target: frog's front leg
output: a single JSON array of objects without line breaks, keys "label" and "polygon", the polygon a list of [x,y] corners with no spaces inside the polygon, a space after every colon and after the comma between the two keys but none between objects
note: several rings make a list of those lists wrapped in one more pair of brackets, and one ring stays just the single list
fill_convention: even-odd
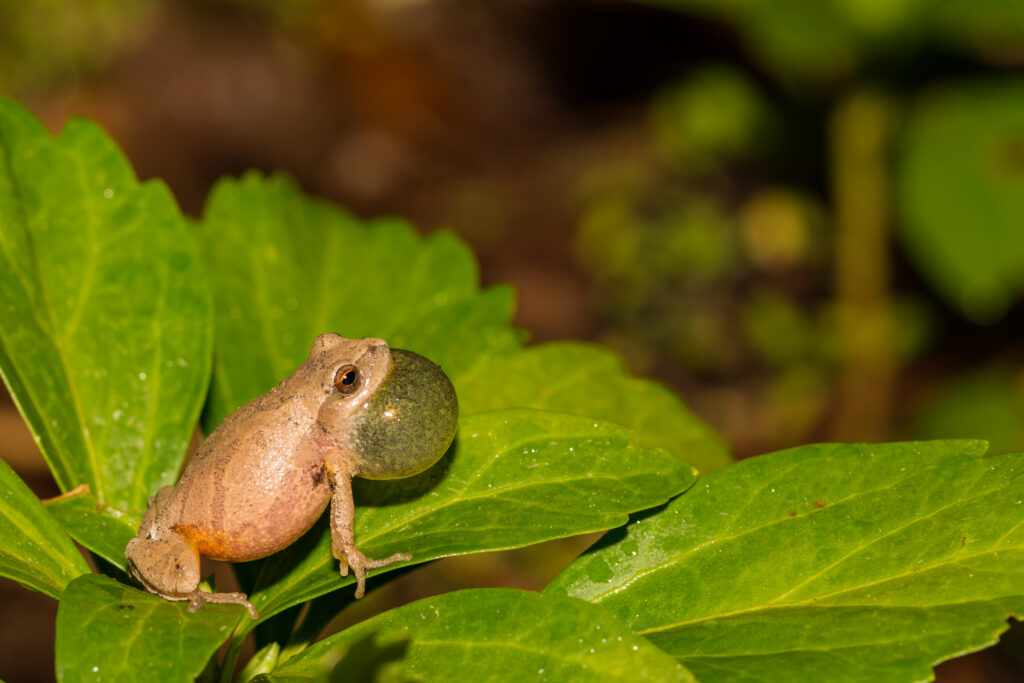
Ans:
[{"label": "frog's front leg", "polygon": [[385,559],[374,559],[368,558],[354,546],[354,503],[351,482],[351,476],[344,467],[332,469],[332,493],[330,517],[331,521],[332,549],[333,556],[340,561],[340,575],[347,576],[350,567],[357,581],[355,595],[357,599],[363,597],[365,590],[365,580],[366,570],[378,568],[400,561],[409,561],[413,556],[409,553],[396,553]]}]

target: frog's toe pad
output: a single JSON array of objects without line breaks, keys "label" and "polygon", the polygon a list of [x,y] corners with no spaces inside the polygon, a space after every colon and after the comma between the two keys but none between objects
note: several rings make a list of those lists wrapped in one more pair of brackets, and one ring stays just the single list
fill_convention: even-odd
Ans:
[{"label": "frog's toe pad", "polygon": [[380,568],[396,562],[409,561],[413,556],[409,553],[396,553],[384,559],[376,559],[368,558],[354,547],[345,551],[346,559],[342,560],[340,566],[340,575],[346,577],[350,566],[357,582],[355,594],[356,599],[362,598],[365,593],[365,576],[368,569]]}]

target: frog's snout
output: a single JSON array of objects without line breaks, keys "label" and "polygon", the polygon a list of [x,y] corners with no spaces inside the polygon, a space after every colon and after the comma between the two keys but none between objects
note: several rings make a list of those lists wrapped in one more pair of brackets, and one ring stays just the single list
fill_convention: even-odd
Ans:
[{"label": "frog's snout", "polygon": [[389,374],[370,398],[366,407],[357,418],[350,435],[350,448],[359,460],[358,476],[374,479],[388,479],[412,476],[428,468],[442,457],[454,439],[458,415],[457,397],[451,382],[440,366],[419,354],[401,349],[391,349],[392,365]]}]

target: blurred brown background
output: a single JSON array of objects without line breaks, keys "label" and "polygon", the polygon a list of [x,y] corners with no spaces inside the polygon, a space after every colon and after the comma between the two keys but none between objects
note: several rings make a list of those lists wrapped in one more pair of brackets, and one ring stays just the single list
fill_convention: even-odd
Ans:
[{"label": "blurred brown background", "polygon": [[[470,243],[481,261],[483,283],[512,282],[518,293],[517,323],[535,340],[586,339],[618,349],[633,370],[669,384],[744,457],[810,441],[964,436],[987,438],[1001,451],[1024,447],[1024,380],[1021,341],[1024,258],[1024,129],[1024,13],[1000,2],[805,0],[792,3],[592,0],[368,0],[79,2],[0,0],[0,92],[29,105],[54,131],[75,114],[96,119],[122,147],[140,176],[165,180],[186,212],[197,216],[215,179],[251,168],[288,171],[311,193],[330,198],[360,216],[400,215],[427,231],[448,227]],[[539,589],[588,542],[581,539],[522,551],[440,562],[358,605],[359,615],[456,587],[497,584]],[[51,679],[54,603],[0,580],[0,677],[11,681]],[[42,497],[58,493],[7,396],[0,399],[0,452]],[[1023,674],[1013,635],[1002,647],[939,667],[942,681],[1020,680]],[[977,187],[963,180],[976,156],[987,175]],[[954,205],[932,209],[928,198],[942,195]]]}]

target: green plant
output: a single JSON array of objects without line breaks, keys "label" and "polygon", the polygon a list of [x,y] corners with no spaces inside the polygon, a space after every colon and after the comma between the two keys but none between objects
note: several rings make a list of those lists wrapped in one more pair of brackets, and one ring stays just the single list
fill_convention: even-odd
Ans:
[{"label": "green plant", "polygon": [[[784,4],[763,0],[639,0],[654,21],[667,9],[712,47],[713,61],[689,60],[677,82],[663,82],[649,102],[649,126],[634,143],[587,165],[581,174],[576,254],[591,290],[599,338],[622,350],[633,368],[653,367],[703,382],[702,408],[727,436],[739,454],[818,439],[913,437],[925,423],[909,406],[926,405],[957,382],[933,367],[936,358],[955,358],[967,379],[990,360],[1010,366],[1024,291],[1024,207],[1021,196],[1021,41],[1024,13],[1018,3],[949,0],[796,0]],[[984,420],[987,410],[959,410],[956,435],[990,435],[997,450],[1005,444]],[[1020,432],[1024,423],[1004,406],[1003,432]],[[949,422],[930,437],[951,435]]]},{"label": "green plant", "polygon": [[[980,442],[807,446],[731,465],[720,440],[661,385],[627,376],[616,357],[596,347],[566,343],[525,347],[510,323],[511,293],[505,288],[478,290],[474,260],[459,240],[444,232],[423,239],[397,220],[362,223],[300,194],[287,178],[252,175],[218,185],[200,222],[189,225],[159,182],[139,184],[118,151],[94,124],[75,120],[55,139],[18,105],[0,101],[0,370],[65,496],[41,504],[7,466],[0,464],[0,574],[58,599],[56,673],[61,681],[232,679],[242,642],[253,633],[259,650],[236,676],[275,681],[382,677],[419,679],[680,680],[919,680],[940,660],[989,645],[1024,606],[1021,554],[1024,549],[1024,455],[986,456]],[[328,329],[353,337],[375,335],[439,361],[455,383],[462,410],[458,434],[444,464],[413,479],[358,485],[356,540],[371,557],[407,549],[418,563],[453,555],[516,547],[586,532],[612,529],[540,594],[500,588],[457,591],[393,609],[312,644],[325,625],[351,601],[351,578],[339,577],[324,524],[267,560],[235,566],[239,581],[261,612],[256,622],[239,606],[209,605],[196,613],[136,589],[125,577],[123,551],[151,494],[176,478],[199,410],[206,430],[297,366],[313,336]],[[92,552],[99,572],[93,573],[70,539]]]}]

